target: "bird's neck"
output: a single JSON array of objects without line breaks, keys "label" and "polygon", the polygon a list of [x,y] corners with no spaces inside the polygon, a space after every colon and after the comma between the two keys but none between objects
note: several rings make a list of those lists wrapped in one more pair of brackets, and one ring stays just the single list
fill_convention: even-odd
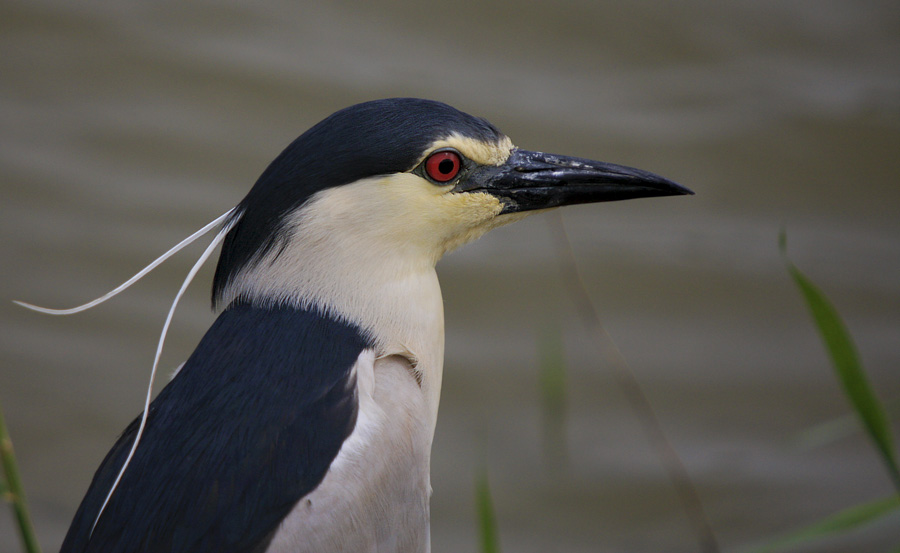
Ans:
[{"label": "bird's neck", "polygon": [[433,431],[436,420],[441,386],[444,348],[444,326],[442,297],[433,261],[403,247],[384,248],[383,241],[365,240],[366,232],[356,236],[334,232],[310,224],[301,218],[296,223],[285,247],[272,252],[238,274],[228,287],[227,301],[239,298],[261,305],[293,305],[299,308],[316,309],[326,315],[358,325],[373,343],[378,357],[401,355],[411,361],[428,407],[427,417]]}]

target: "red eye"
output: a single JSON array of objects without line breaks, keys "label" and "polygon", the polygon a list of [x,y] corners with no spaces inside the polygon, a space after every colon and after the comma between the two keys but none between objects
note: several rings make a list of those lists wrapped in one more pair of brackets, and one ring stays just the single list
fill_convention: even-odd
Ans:
[{"label": "red eye", "polygon": [[432,180],[442,183],[448,182],[457,176],[462,166],[462,162],[459,154],[454,151],[444,150],[433,154],[425,161],[425,171]]}]

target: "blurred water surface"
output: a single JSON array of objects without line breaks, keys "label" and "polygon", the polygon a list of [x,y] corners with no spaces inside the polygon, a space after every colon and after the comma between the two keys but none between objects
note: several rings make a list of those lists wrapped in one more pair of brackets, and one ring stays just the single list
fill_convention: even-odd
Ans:
[{"label": "blurred water surface", "polygon": [[[890,491],[889,479],[859,431],[805,447],[804,434],[849,412],[811,324],[777,253],[777,234],[787,228],[791,256],[833,299],[853,332],[877,390],[887,400],[900,398],[900,7],[889,1],[588,2],[318,3],[23,1],[0,2],[0,230],[2,234],[0,399],[14,438],[44,550],[56,550],[95,469],[117,434],[138,411],[166,307],[201,247],[179,256],[126,294],[90,312],[69,318],[45,317],[12,306],[12,298],[65,307],[96,297],[241,199],[268,162],[298,134],[334,110],[375,97],[418,96],[440,100],[491,120],[523,147],[603,159],[653,170],[693,188],[698,195],[569,208],[563,213],[582,270],[607,327],[643,384],[699,490],[720,543],[729,552]],[[473,479],[481,463],[489,469],[504,552],[695,551],[697,547],[671,487],[607,367],[601,365],[562,288],[545,216],[535,216],[454,253],[438,265],[446,301],[447,353],[441,415],[434,445],[432,531],[435,552],[477,550]],[[568,367],[565,466],[549,467],[543,452],[536,343],[555,328],[562,333]],[[207,305],[211,266],[202,271],[178,312],[162,364],[174,368],[188,355],[214,317]],[[812,551],[882,551],[898,544],[900,520],[897,516]],[[18,551],[11,517],[0,514],[0,553]]]}]

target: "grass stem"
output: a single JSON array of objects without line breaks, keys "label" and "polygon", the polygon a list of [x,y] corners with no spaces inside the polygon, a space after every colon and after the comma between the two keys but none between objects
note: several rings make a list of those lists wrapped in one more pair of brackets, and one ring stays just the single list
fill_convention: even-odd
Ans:
[{"label": "grass stem", "polygon": [[40,553],[40,547],[37,540],[27,507],[19,473],[15,458],[12,444],[2,412],[0,407],[0,461],[2,465],[5,483],[3,498],[10,503],[18,523],[20,535],[26,553]]},{"label": "grass stem", "polygon": [[551,214],[552,227],[565,287],[584,324],[597,337],[596,344],[599,356],[603,363],[612,369],[614,377],[640,423],[675,489],[678,497],[694,531],[700,550],[706,553],[716,553],[720,551],[717,539],[708,520],[695,485],[680,458],[663,430],[653,407],[636,377],[620,351],[601,323],[598,313],[581,277],[561,215],[557,212]]}]

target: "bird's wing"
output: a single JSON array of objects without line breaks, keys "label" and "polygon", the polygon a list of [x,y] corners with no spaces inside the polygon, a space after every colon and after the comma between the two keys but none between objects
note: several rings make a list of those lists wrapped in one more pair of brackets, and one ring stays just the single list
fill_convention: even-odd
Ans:
[{"label": "bird's wing", "polygon": [[318,486],[356,421],[358,404],[354,363],[368,345],[358,328],[313,312],[284,307],[267,308],[236,304],[221,314],[175,379],[165,387],[152,404],[146,428],[134,456],[96,525],[96,516],[129,451],[138,427],[137,420],[128,427],[100,466],[67,534],[61,553],[114,552],[256,552],[264,550],[280,522],[298,500]]}]

